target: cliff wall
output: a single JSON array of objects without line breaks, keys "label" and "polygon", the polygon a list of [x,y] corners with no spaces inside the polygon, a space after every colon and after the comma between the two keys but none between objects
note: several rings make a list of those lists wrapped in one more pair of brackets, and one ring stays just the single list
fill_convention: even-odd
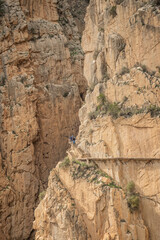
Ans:
[{"label": "cliff wall", "polygon": [[[7,0],[1,5],[0,46],[0,189],[1,193],[0,198],[0,239],[4,240],[9,239],[32,239],[33,235],[32,227],[33,221],[33,211],[39,200],[38,196],[47,186],[49,172],[56,164],[59,160],[63,158],[68,147],[68,137],[72,134],[77,134],[79,125],[78,111],[84,98],[86,90],[86,81],[82,74],[83,58],[83,52],[80,45],[81,31],[74,22],[73,17],[69,9],[67,1],[45,0],[41,1],[29,0],[25,1],[21,0]],[[59,13],[62,4],[65,12],[68,16],[64,16],[64,12],[60,13]],[[67,46],[70,44],[71,38],[75,39],[70,48]],[[85,15],[86,2],[84,1],[83,10]],[[79,26],[82,18],[79,14]],[[65,27],[67,21],[67,28],[65,32],[63,27]],[[63,16],[66,22],[61,21]],[[65,33],[70,32],[69,36]],[[84,24],[82,20],[82,29]]]},{"label": "cliff wall", "polygon": [[79,113],[81,124],[77,145],[85,152],[94,157],[104,157],[108,156],[115,157],[160,157],[159,139],[160,133],[160,74],[159,69],[160,61],[159,57],[160,45],[159,38],[160,40],[159,17],[160,11],[159,6],[143,1],[137,1],[131,0],[129,1],[91,1],[85,19],[86,23],[82,41],[83,49],[85,53],[84,70],[84,74],[88,82],[89,88],[84,104]]},{"label": "cliff wall", "polygon": [[[35,212],[35,218],[34,227],[36,230],[36,240],[45,239],[76,239],[111,240],[115,239],[126,240],[132,239],[136,240],[141,239],[145,240],[150,239],[158,239],[158,228],[156,229],[156,233],[154,232],[159,223],[157,221],[157,225],[153,230],[152,234],[153,238],[150,237],[148,230],[144,222],[141,211],[141,206],[145,203],[140,200],[140,206],[138,211],[129,209],[127,202],[126,190],[125,189],[126,185],[121,185],[111,177],[108,174],[108,162],[100,161],[93,163],[93,161],[88,163],[75,160],[69,162],[66,160],[60,164],[50,173],[49,184],[45,197],[40,203]],[[73,214],[71,219],[69,220],[68,214],[70,215],[71,208],[78,215]],[[55,188],[57,181],[64,187],[60,189]],[[128,169],[127,163],[125,165],[124,170]],[[81,227],[83,223],[85,223],[85,229]],[[119,165],[115,161],[112,165]],[[68,201],[68,193],[71,200]],[[98,162],[100,165],[100,167],[96,166]],[[75,227],[70,231],[71,226]],[[135,162],[131,161],[133,166]],[[117,166],[116,173],[118,174],[117,169],[119,170]],[[124,176],[121,171],[122,178]],[[81,228],[81,232],[77,232]],[[72,199],[72,204],[69,203]],[[136,184],[136,190],[138,189]]]},{"label": "cliff wall", "polygon": [[[63,206],[56,214],[56,203],[50,194],[52,190],[57,197],[69,193],[73,202],[72,206],[80,218],[80,226],[85,223],[86,228],[82,230],[84,239],[106,240],[118,239],[122,240],[141,239],[159,240],[160,205],[160,184],[159,180],[160,162],[160,148],[159,144],[160,136],[160,63],[159,55],[160,51],[160,9],[158,1],[114,0],[90,0],[85,19],[85,28],[82,39],[82,46],[85,54],[84,63],[84,74],[88,82],[88,89],[84,103],[79,112],[80,121],[81,123],[75,145],[70,148],[68,152],[69,159],[60,164],[51,172],[49,184],[45,197],[36,210],[34,226],[36,230],[36,239],[59,239],[59,232],[64,235],[64,239],[80,239],[82,235],[74,235],[72,230],[67,230],[68,222],[63,221],[66,209],[71,209],[64,205],[63,199],[59,198],[58,203]],[[126,187],[131,181],[135,183],[135,196],[139,197],[139,207],[132,209],[128,199]],[[51,186],[55,185],[55,174],[65,190],[58,192]],[[78,227],[74,223],[76,234],[78,234]]]}]

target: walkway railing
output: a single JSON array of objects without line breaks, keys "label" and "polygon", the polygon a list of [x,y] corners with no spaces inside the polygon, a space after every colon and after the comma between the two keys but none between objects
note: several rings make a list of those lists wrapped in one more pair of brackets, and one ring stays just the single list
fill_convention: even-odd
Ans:
[{"label": "walkway railing", "polygon": [[131,158],[133,157],[127,158],[121,157],[107,158],[97,158],[91,157],[88,157],[84,158],[78,158],[79,161],[84,161],[88,160],[101,161],[113,160],[114,162],[114,160],[127,161],[131,160],[140,161],[147,161],[160,160],[160,158]]}]

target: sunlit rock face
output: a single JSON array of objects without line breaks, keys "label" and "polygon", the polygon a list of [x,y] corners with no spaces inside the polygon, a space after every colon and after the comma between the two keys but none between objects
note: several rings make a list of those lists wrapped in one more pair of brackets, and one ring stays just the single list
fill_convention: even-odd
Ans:
[{"label": "sunlit rock face", "polygon": [[[72,134],[77,134],[79,125],[78,111],[84,99],[86,90],[86,81],[82,74],[83,58],[83,52],[80,45],[81,32],[76,24],[69,25],[68,29],[71,33],[70,37],[77,39],[72,44],[72,48],[67,47],[70,41],[62,26],[59,15],[60,1],[53,0],[49,1],[45,0],[41,1],[6,0],[3,7],[4,13],[0,19],[1,23],[0,30],[0,137],[0,189],[1,193],[0,200],[1,215],[0,222],[0,239],[4,240],[9,239],[32,239],[34,234],[32,230],[33,220],[33,211],[39,200],[38,196],[47,185],[48,177],[50,171],[56,164],[59,160],[63,158],[68,147],[68,137]],[[74,21],[71,12],[66,18],[73,23]],[[82,23],[82,29],[84,24],[81,17],[78,24]],[[78,49],[75,55],[72,49]],[[67,1],[63,1],[67,6]]]},{"label": "sunlit rock face", "polygon": [[160,60],[159,56],[160,52],[160,31],[159,27],[160,21],[159,17],[160,13],[159,5],[143,1],[136,1],[132,0],[128,1],[100,1],[92,0],[87,10],[85,21],[86,22],[82,40],[82,44],[85,55],[84,66],[84,74],[88,82],[89,88],[84,104],[79,113],[81,123],[78,140],[78,146],[86,153],[95,157],[104,157],[108,156],[115,157],[160,157],[160,148],[159,143],[160,137],[160,71]]},{"label": "sunlit rock face", "polygon": [[[85,28],[82,39],[82,46],[85,54],[84,63],[84,74],[88,82],[89,87],[84,103],[79,112],[81,124],[76,142],[67,153],[71,161],[66,159],[51,172],[48,188],[45,197],[40,203],[35,212],[35,218],[36,240],[45,239],[72,239],[114,240],[149,239],[159,240],[160,216],[159,176],[160,172],[160,148],[159,144],[160,136],[160,60],[159,56],[160,50],[159,42],[160,36],[160,10],[157,2],[139,1],[132,0],[128,1],[118,0],[108,1],[90,0],[85,19]],[[135,184],[135,190],[139,197],[139,208],[133,212],[129,206],[126,187],[132,180]],[[82,233],[78,231],[81,225]],[[74,230],[70,226],[74,226]]]},{"label": "sunlit rock face", "polygon": [[101,177],[102,170],[94,165],[90,165],[76,161],[69,166],[61,167],[61,164],[52,171],[49,178],[49,183],[45,197],[40,203],[35,212],[35,218],[34,227],[36,230],[36,240],[45,239],[49,240],[54,239],[61,239],[66,240],[70,239],[85,240],[97,240],[132,239],[136,240],[141,239],[148,240],[149,238],[147,227],[145,225],[140,212],[139,211],[131,212],[128,207],[126,197],[124,192],[118,185],[111,183],[111,181],[108,177],[108,175]]}]

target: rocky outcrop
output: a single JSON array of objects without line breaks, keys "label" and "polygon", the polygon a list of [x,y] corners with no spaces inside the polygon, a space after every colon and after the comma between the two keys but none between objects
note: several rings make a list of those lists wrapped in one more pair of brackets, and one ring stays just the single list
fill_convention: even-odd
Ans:
[{"label": "rocky outcrop", "polygon": [[[85,223],[91,239],[111,239],[144,239],[159,240],[159,222],[160,217],[159,206],[160,201],[159,190],[160,149],[159,145],[160,127],[160,61],[159,57],[160,45],[160,35],[159,22],[160,10],[158,1],[115,0],[109,1],[90,0],[85,19],[85,28],[82,39],[82,46],[85,54],[84,65],[84,73],[89,85],[84,104],[79,112],[81,124],[76,142],[68,152],[71,162],[64,162],[58,165],[52,174],[58,174],[61,183],[74,200],[75,207]],[[60,225],[54,216],[50,216],[51,205],[45,205],[51,198],[49,192],[52,184],[50,183],[45,197],[38,207],[35,213],[36,218],[34,227],[37,231],[36,239],[43,239],[43,230],[51,228],[47,237],[59,239],[54,227],[46,223],[54,221],[59,230],[65,232],[65,227]],[[130,181],[134,181],[140,201],[139,209],[135,212],[129,209],[127,203],[126,186]],[[79,162],[80,158],[87,162]],[[70,234],[69,239],[75,239]],[[92,159],[91,163],[87,163],[90,159]],[[50,219],[45,222],[45,218]]]},{"label": "rocky outcrop", "polygon": [[[3,7],[3,17],[1,17],[0,36],[0,137],[0,189],[1,193],[0,200],[0,206],[1,210],[0,219],[0,239],[4,240],[9,239],[32,239],[33,235],[32,229],[33,219],[33,212],[38,200],[39,193],[47,186],[48,176],[51,169],[55,166],[59,159],[63,158],[68,147],[68,136],[71,134],[77,134],[79,125],[78,111],[84,98],[86,89],[86,82],[82,74],[83,58],[83,53],[80,46],[80,32],[75,24],[67,27],[71,32],[70,37],[77,38],[76,42],[72,43],[72,47],[80,49],[78,53],[73,57],[69,48],[67,45],[70,40],[61,26],[59,19],[58,9],[61,1],[41,1],[5,0]],[[71,13],[68,16],[69,20],[73,23],[73,17]]]},{"label": "rocky outcrop", "polygon": [[[49,185],[45,197],[41,202],[35,212],[35,218],[34,227],[36,230],[36,240],[45,239],[91,239],[95,240],[116,239],[142,239],[146,240],[149,239],[147,229],[143,222],[140,212],[135,212],[131,213],[127,205],[127,201],[124,192],[111,178],[92,163],[88,164],[84,162],[76,161],[67,164],[66,160],[57,166],[50,176]],[[72,217],[68,224],[68,216],[70,216],[71,206],[71,200],[72,198],[72,206],[73,212]],[[74,223],[74,236],[73,234],[73,230],[70,229]],[[82,223],[85,223],[86,228],[82,227]],[[63,187],[59,188],[60,183]],[[75,214],[75,213],[77,213],[77,218]]]},{"label": "rocky outcrop", "polygon": [[89,5],[85,21],[86,23],[82,43],[85,54],[84,69],[84,73],[89,85],[85,103],[79,113],[81,124],[78,141],[78,146],[86,153],[95,157],[104,157],[108,156],[113,157],[160,157],[159,138],[160,130],[159,126],[160,122],[160,76],[159,69],[160,61],[158,56],[160,49],[159,41],[160,37],[159,24],[159,15],[160,13],[159,6],[143,1],[100,1],[92,0]]}]

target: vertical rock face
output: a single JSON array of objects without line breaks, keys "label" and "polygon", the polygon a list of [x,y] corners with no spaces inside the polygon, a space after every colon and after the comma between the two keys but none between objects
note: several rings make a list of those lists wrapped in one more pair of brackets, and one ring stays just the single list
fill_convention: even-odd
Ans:
[{"label": "vertical rock face", "polygon": [[[73,207],[78,213],[82,226],[84,221],[87,229],[83,229],[88,239],[103,240],[110,240],[117,239],[121,240],[142,239],[159,240],[160,216],[159,176],[160,166],[160,148],[159,144],[160,138],[160,44],[160,8],[159,1],[113,0],[90,0],[85,19],[85,28],[82,39],[82,46],[85,54],[84,65],[84,74],[88,82],[89,88],[85,99],[85,103],[80,110],[79,114],[81,123],[76,143],[69,151],[69,157],[72,158],[72,162],[66,159],[63,163],[58,165],[51,175],[46,195],[36,210],[34,226],[36,230],[36,239],[59,239],[58,232],[63,232],[65,239],[74,239],[72,232],[67,232],[68,221],[62,225],[63,220],[59,221],[59,216],[64,217],[67,207],[65,204],[61,211],[56,213],[55,197],[70,194],[73,199]],[[127,203],[126,184],[133,180],[140,200],[139,209],[135,211],[129,210]],[[61,191],[54,188],[56,174],[64,189]],[[63,205],[63,199],[59,198],[58,205]],[[86,158],[86,162],[79,161],[81,157]],[[90,157],[93,163],[87,163]],[[51,190],[54,197],[50,195]]]},{"label": "vertical rock face", "polygon": [[[80,32],[76,24],[72,24],[67,28],[71,31],[70,38],[77,38],[76,42],[72,44],[72,48],[78,48],[79,52],[74,55],[68,46],[70,40],[64,31],[59,16],[58,11],[61,1],[52,0],[34,1],[36,0],[18,1],[6,0],[3,7],[4,15],[1,19],[0,34],[0,52],[1,56],[0,61],[0,189],[1,193],[0,200],[0,239],[4,240],[9,239],[32,239],[33,235],[32,229],[33,219],[33,212],[38,200],[39,193],[46,187],[48,176],[50,171],[56,164],[58,160],[64,157],[68,144],[68,138],[70,134],[76,134],[78,130],[79,124],[78,111],[84,98],[86,89],[86,82],[82,74],[83,58],[83,52],[80,46]],[[73,23],[73,18],[72,14],[68,12],[68,19]],[[67,1],[63,2],[67,5]]]},{"label": "vertical rock face", "polygon": [[160,61],[159,57],[160,49],[160,36],[159,21],[160,12],[159,5],[144,1],[101,1],[91,0],[88,8],[85,20],[86,23],[82,41],[83,49],[85,53],[84,68],[84,73],[89,85],[89,90],[86,97],[86,103],[80,110],[80,117],[81,125],[79,135],[79,147],[86,153],[95,157],[104,157],[108,156],[115,157],[160,157],[159,134],[160,136],[160,75],[159,71]]},{"label": "vertical rock face", "polygon": [[[63,166],[64,162],[55,168],[52,172],[49,179],[49,185],[44,199],[40,203],[35,212],[35,218],[34,227],[36,230],[36,240],[44,239],[48,240],[53,239],[61,239],[65,240],[72,239],[81,239],[86,240],[90,239],[95,240],[112,240],[117,239],[124,240],[124,239],[128,240],[132,239],[136,240],[140,239],[149,240],[148,231],[144,223],[140,212],[131,212],[129,210],[124,192],[109,176],[93,164],[88,164],[84,162],[74,161],[68,165]],[[71,213],[72,209],[72,216],[70,219]]]}]

